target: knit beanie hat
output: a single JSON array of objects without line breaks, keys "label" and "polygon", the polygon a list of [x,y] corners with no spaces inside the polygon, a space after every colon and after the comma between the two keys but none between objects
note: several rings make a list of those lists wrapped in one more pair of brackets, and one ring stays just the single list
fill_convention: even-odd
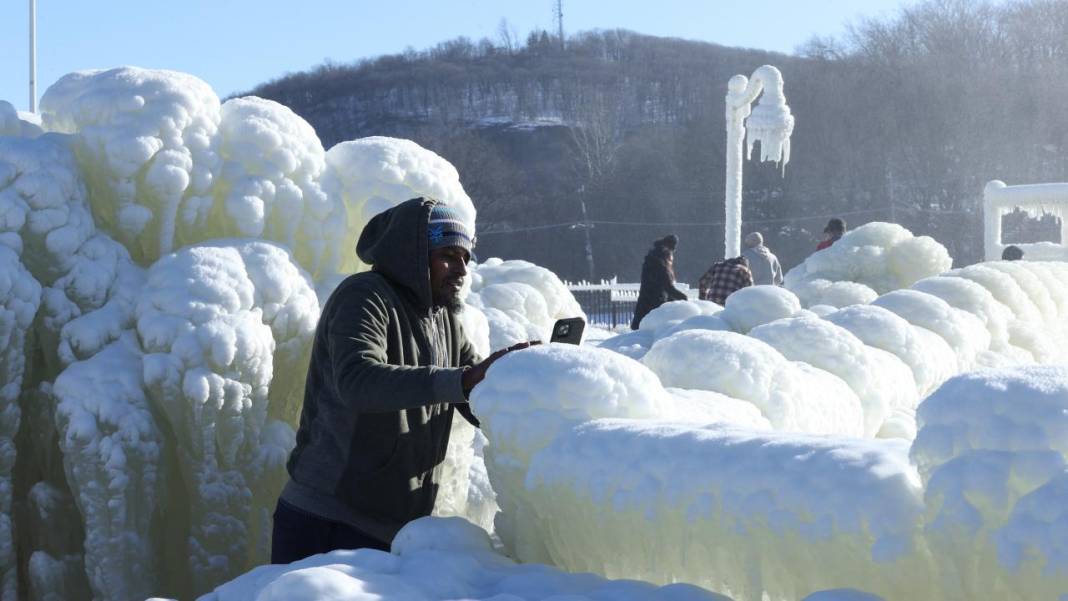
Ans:
[{"label": "knit beanie hat", "polygon": [[460,247],[470,252],[474,248],[475,240],[473,233],[457,212],[443,205],[435,204],[431,210],[428,225],[429,246],[430,250],[452,246]]}]

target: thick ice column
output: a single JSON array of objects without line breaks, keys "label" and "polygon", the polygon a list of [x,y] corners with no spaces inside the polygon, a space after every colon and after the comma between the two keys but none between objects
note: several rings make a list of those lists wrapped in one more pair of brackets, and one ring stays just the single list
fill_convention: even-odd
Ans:
[{"label": "thick ice column", "polygon": [[725,257],[734,257],[740,254],[741,209],[742,199],[742,147],[745,134],[744,120],[751,112],[749,105],[753,98],[745,99],[745,92],[750,81],[743,75],[736,75],[728,81],[728,94],[726,98],[727,136],[726,170],[725,241]]}]

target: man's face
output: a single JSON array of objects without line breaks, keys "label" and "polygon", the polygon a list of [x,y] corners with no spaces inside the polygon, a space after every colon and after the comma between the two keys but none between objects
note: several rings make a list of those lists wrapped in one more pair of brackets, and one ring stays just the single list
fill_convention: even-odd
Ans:
[{"label": "man's face", "polygon": [[462,247],[450,246],[432,250],[429,257],[431,290],[434,306],[443,306],[454,312],[458,312],[462,307],[462,302],[460,298],[460,291],[467,273],[467,264],[470,259],[470,253]]}]

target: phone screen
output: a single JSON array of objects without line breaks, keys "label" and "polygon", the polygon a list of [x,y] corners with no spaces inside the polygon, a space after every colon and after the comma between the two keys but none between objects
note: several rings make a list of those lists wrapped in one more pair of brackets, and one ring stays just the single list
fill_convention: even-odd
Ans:
[{"label": "phone screen", "polygon": [[550,342],[556,342],[580,345],[585,324],[583,318],[569,318],[558,320],[554,325],[551,337]]}]

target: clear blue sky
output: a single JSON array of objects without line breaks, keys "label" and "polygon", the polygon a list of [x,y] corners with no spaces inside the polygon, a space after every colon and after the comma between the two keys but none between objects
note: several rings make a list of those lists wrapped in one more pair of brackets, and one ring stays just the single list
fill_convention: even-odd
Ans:
[{"label": "clear blue sky", "polygon": [[[497,38],[500,21],[505,18],[522,41],[531,29],[554,29],[552,0],[38,0],[38,94],[65,73],[81,69],[131,65],[187,71],[209,82],[222,97],[289,72],[307,69],[328,59],[343,63],[362,58],[403,51],[407,47],[422,49],[458,36]],[[790,52],[813,35],[841,35],[846,23],[862,18],[893,15],[902,4],[914,4],[914,0],[563,0],[565,32],[595,29],[622,28],[648,34],[708,41],[726,45]],[[6,0],[0,7],[0,96],[24,111],[28,106],[28,0]]]}]

